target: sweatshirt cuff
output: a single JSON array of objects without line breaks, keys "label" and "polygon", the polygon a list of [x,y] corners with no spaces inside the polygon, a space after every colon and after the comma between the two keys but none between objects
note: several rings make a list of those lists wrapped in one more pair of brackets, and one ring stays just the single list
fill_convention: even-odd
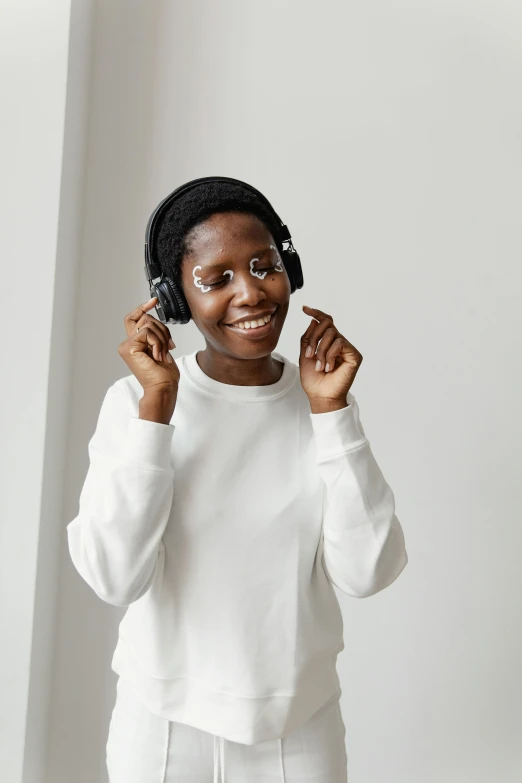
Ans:
[{"label": "sweatshirt cuff", "polygon": [[318,458],[334,456],[351,449],[355,444],[367,441],[359,426],[355,413],[355,405],[350,403],[347,407],[323,413],[309,413],[315,438]]},{"label": "sweatshirt cuff", "polygon": [[155,422],[135,417],[131,417],[128,424],[127,437],[124,454],[129,461],[137,462],[163,469],[172,469],[170,458],[172,441],[174,429],[174,425]]}]

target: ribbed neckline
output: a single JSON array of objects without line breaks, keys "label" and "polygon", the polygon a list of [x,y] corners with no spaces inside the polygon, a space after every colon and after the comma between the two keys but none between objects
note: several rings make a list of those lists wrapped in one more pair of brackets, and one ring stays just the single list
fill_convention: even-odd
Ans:
[{"label": "ribbed neckline", "polygon": [[272,357],[282,362],[284,366],[281,377],[276,383],[258,386],[236,385],[222,383],[205,374],[199,365],[196,356],[200,349],[181,357],[183,369],[190,381],[214,396],[241,401],[248,401],[252,402],[272,400],[286,393],[290,388],[296,377],[296,367],[288,359],[278,352],[272,352]]}]

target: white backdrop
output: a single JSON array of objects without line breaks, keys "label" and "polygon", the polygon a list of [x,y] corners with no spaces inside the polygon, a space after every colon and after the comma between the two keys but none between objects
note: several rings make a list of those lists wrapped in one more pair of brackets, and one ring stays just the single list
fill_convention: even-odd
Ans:
[{"label": "white backdrop", "polygon": [[[326,310],[365,357],[353,387],[374,453],[395,494],[397,513],[405,531],[409,564],[397,582],[381,594],[359,601],[337,591],[344,615],[346,648],[338,659],[351,783],[491,783],[517,783],[522,777],[522,612],[520,440],[522,436],[520,322],[521,145],[522,7],[514,1],[438,0],[351,2],[163,0],[101,0],[95,5],[82,231],[61,526],[61,558],[46,783],[105,783],[104,748],[117,680],[109,665],[123,611],[101,603],[75,572],[67,554],[65,525],[74,517],[87,466],[87,447],[107,385],[128,372],[117,352],[125,313],[148,298],[142,253],[145,224],[155,205],[181,182],[214,173],[246,180],[264,192],[290,229],[303,265],[305,286],[294,294],[278,350],[296,362],[300,336],[308,324],[302,303]],[[205,346],[199,332],[193,324],[171,327],[177,355]]]}]

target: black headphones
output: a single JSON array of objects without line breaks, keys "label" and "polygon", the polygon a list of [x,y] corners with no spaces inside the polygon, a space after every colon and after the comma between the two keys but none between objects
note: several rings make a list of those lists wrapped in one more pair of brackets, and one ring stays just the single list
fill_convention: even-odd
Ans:
[{"label": "black headphones", "polygon": [[228,182],[238,184],[250,190],[263,200],[274,216],[280,234],[274,238],[281,246],[283,242],[289,242],[289,246],[281,251],[281,257],[291,285],[291,293],[303,286],[303,275],[299,255],[293,246],[291,236],[287,226],[283,223],[265,196],[252,186],[240,180],[228,177],[216,177],[197,178],[181,185],[160,202],[150,217],[146,228],[145,247],[145,274],[149,284],[151,298],[156,296],[158,300],[155,308],[161,322],[166,323],[187,324],[191,319],[190,309],[182,289],[174,281],[163,273],[160,266],[154,259],[154,248],[155,232],[162,214],[176,198],[190,189],[196,187],[201,183],[212,182]]}]

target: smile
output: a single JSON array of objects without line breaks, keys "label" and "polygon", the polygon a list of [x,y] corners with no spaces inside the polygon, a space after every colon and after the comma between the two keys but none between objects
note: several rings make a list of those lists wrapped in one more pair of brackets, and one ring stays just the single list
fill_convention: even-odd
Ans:
[{"label": "smile", "polygon": [[227,328],[232,329],[234,332],[239,333],[243,336],[249,338],[263,337],[271,332],[273,328],[274,319],[273,314],[262,319],[263,323],[259,326],[259,322],[243,322],[239,324],[232,325],[226,324]]}]

